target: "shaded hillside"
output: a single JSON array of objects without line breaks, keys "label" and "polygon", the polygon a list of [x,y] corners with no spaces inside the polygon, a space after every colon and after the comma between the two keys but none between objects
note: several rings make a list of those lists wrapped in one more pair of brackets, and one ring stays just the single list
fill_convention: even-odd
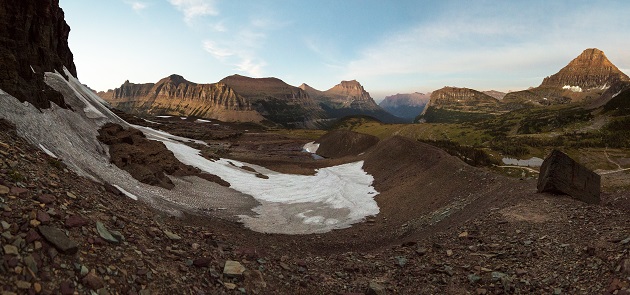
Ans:
[{"label": "shaded hillside", "polygon": [[138,114],[195,116],[205,118],[218,119],[224,121],[238,121],[259,122],[264,118],[254,110],[250,103],[228,86],[223,83],[205,84],[197,84],[189,81],[178,75],[171,75],[156,83],[136,84],[127,81],[119,88],[98,94],[114,107],[129,113]]},{"label": "shaded hillside", "polygon": [[325,91],[319,91],[303,83],[300,87],[310,95],[315,101],[319,103],[320,107],[325,111],[329,118],[341,118],[346,116],[363,115],[371,116],[387,123],[402,123],[403,120],[387,112],[377,105],[374,100],[358,81],[354,80],[350,81],[344,81]]},{"label": "shaded hillside", "polygon": [[430,99],[430,93],[426,94],[415,92],[416,93],[402,94],[398,94],[387,97],[378,105],[388,112],[398,117],[412,121],[422,112]]},{"label": "shaded hillside", "polygon": [[68,46],[68,39],[70,28],[64,20],[64,12],[59,6],[58,0],[21,0],[19,1],[0,1],[0,88],[21,101],[27,101],[39,108],[48,108],[52,102],[60,106],[66,106],[62,96],[48,87],[44,82],[44,72],[63,72],[64,66],[76,77],[76,70],[73,60],[73,56]]},{"label": "shaded hillside", "polygon": [[495,114],[502,112],[503,107],[497,99],[474,89],[451,87],[446,87],[432,92],[430,101],[424,112],[417,117],[418,120],[430,123],[466,122],[486,118]]},{"label": "shaded hillside", "polygon": [[336,130],[328,133],[317,139],[316,143],[320,144],[317,150],[317,154],[323,157],[330,158],[340,158],[346,156],[356,156],[364,152],[379,142],[379,139],[375,136],[355,132],[347,130]]},{"label": "shaded hillside", "polygon": [[260,113],[266,118],[274,122],[278,123],[291,127],[307,127],[317,120],[326,116],[316,102],[303,90],[297,87],[292,86],[277,78],[254,78],[238,75],[232,75],[221,80],[220,82],[227,85],[235,90],[238,94],[242,96]]}]

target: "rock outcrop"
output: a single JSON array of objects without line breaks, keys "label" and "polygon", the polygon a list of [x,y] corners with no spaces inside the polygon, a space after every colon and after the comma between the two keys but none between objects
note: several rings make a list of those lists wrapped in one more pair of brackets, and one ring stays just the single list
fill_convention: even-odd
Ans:
[{"label": "rock outcrop", "polygon": [[191,82],[178,75],[171,75],[156,83],[136,84],[127,81],[119,88],[98,94],[114,107],[127,112],[137,114],[194,116],[204,118],[216,119],[224,121],[236,121],[259,122],[264,118],[253,109],[251,104],[244,98],[224,83],[204,84],[199,84]]},{"label": "rock outcrop", "polygon": [[359,155],[378,143],[380,139],[375,136],[366,134],[359,133],[347,130],[336,130],[328,133],[319,138],[315,143],[319,143],[319,147],[317,150],[317,154],[323,157],[330,158],[338,158],[348,156],[354,156]]},{"label": "rock outcrop", "polygon": [[19,1],[0,1],[0,89],[22,101],[27,101],[39,108],[48,108],[52,102],[63,107],[65,105],[62,95],[48,87],[44,82],[44,72],[52,72],[56,70],[62,73],[64,66],[76,77],[76,70],[73,60],[73,56],[68,46],[68,39],[70,28],[64,20],[64,12],[59,6],[58,0],[21,0]]},{"label": "rock outcrop", "polygon": [[551,154],[545,159],[541,167],[537,186],[538,192],[546,192],[566,194],[571,196],[576,199],[588,203],[596,204],[600,202],[600,176],[572,159],[564,153],[554,149]]},{"label": "rock outcrop", "polygon": [[545,87],[563,87],[580,92],[595,88],[606,88],[619,81],[630,81],[630,78],[609,61],[603,51],[595,48],[591,48],[585,50],[557,73],[544,79],[540,86]]},{"label": "rock outcrop", "polygon": [[386,97],[379,105],[383,109],[396,116],[405,119],[412,120],[423,112],[430,99],[430,93],[427,94],[415,92],[416,93],[398,94]]},{"label": "rock outcrop", "polygon": [[485,108],[489,108],[492,110],[496,108],[498,104],[498,100],[493,97],[476,90],[467,88],[449,87],[445,87],[435,91],[431,95],[430,105],[434,107],[439,107],[459,110],[464,111],[484,110]]}]

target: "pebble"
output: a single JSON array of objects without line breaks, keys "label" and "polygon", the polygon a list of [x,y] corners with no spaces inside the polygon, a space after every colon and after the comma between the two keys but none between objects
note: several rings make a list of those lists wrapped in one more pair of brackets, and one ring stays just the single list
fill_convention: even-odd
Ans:
[{"label": "pebble", "polygon": [[10,191],[11,190],[7,187],[2,185],[0,185],[0,195],[7,195]]},{"label": "pebble", "polygon": [[119,243],[119,242],[108,230],[102,222],[98,221],[96,223],[96,228],[98,233],[100,237],[107,241],[114,243]]},{"label": "pebble", "polygon": [[181,240],[182,238],[178,235],[171,232],[167,230],[162,231],[164,232],[164,233],[169,239],[174,240]]},{"label": "pebble", "polygon": [[230,290],[234,290],[237,286],[238,285],[231,283],[226,283],[228,282],[224,283],[224,285],[226,288],[226,289]]},{"label": "pebble", "polygon": [[19,255],[19,252],[17,247],[13,245],[4,245],[3,247],[5,255]]},{"label": "pebble", "polygon": [[235,261],[228,260],[225,264],[223,272],[223,274],[227,276],[228,277],[241,277],[246,269],[239,262]]},{"label": "pebble", "polygon": [[385,287],[379,283],[375,281],[370,281],[368,287],[366,294],[367,295],[383,295],[387,294]]},{"label": "pebble", "polygon": [[66,194],[69,198],[73,199],[77,199],[77,196],[71,192],[67,192]]},{"label": "pebble", "polygon": [[85,226],[85,225],[89,224],[89,220],[77,215],[72,215],[68,217],[65,222],[65,226],[70,228],[77,227]]},{"label": "pebble", "polygon": [[17,282],[16,280],[16,285],[18,289],[24,289],[26,290],[31,288],[31,284],[30,282],[22,281],[18,280]]},{"label": "pebble", "polygon": [[68,238],[64,232],[58,229],[51,226],[39,226],[38,228],[43,237],[49,242],[55,246],[61,253],[68,254],[75,254],[78,250],[78,243]]},{"label": "pebble", "polygon": [[53,195],[47,194],[42,194],[37,197],[37,201],[44,204],[48,204],[53,203],[56,199]]}]

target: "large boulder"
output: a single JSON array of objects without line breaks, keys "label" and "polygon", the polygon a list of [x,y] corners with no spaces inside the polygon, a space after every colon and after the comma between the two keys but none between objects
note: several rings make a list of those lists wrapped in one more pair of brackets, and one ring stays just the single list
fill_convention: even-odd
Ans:
[{"label": "large boulder", "polygon": [[541,167],[537,186],[538,192],[546,192],[566,194],[571,196],[576,199],[588,203],[596,204],[600,202],[600,176],[572,159],[564,153],[554,149],[551,154],[545,159]]},{"label": "large boulder", "polygon": [[379,139],[376,137],[371,135],[359,133],[347,130],[336,130],[328,133],[319,138],[316,142],[320,144],[317,150],[317,154],[323,157],[330,158],[338,158],[346,156],[354,156],[359,155],[378,143]]}]

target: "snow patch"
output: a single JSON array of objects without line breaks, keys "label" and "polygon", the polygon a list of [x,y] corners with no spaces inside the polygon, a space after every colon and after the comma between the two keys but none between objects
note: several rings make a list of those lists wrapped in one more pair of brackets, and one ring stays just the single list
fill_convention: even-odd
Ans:
[{"label": "snow patch", "polygon": [[155,117],[162,118],[170,118],[173,116],[165,115],[160,115]]},{"label": "snow patch", "polygon": [[303,147],[303,151],[305,152],[312,153],[316,153],[320,145],[320,144],[313,142],[308,142],[310,143],[306,143]]},{"label": "snow patch", "polygon": [[[230,183],[231,188],[253,197],[262,203],[289,204],[308,203],[321,204],[331,209],[346,209],[347,213],[342,220],[329,220],[320,215],[314,216],[298,215],[305,224],[317,224],[328,229],[346,227],[361,220],[367,216],[378,214],[379,208],[373,197],[379,193],[371,186],[374,178],[363,170],[363,161],[318,169],[315,175],[298,175],[278,173],[260,166],[223,158],[217,161],[210,161],[199,155],[200,151],[180,143],[167,140],[162,140],[167,148],[174,153],[175,157],[184,164],[190,165],[217,176]],[[254,173],[239,168],[247,165],[270,178],[264,179],[256,177]],[[264,213],[271,210],[259,210]]]},{"label": "snow patch", "polygon": [[163,123],[160,123],[153,121],[142,118],[140,118],[146,122],[150,123],[157,124],[161,125]]},{"label": "snow patch", "polygon": [[502,162],[507,165],[521,166],[530,167],[541,167],[544,160],[540,158],[536,157],[533,157],[529,159],[523,159],[523,160],[511,158],[504,158],[503,157]]},{"label": "snow patch", "polygon": [[40,149],[42,149],[42,151],[43,151],[48,155],[54,158],[59,158],[56,155],[46,148],[41,144],[39,144]]},{"label": "snow patch", "polygon": [[134,200],[138,200],[138,197],[135,195],[125,190],[119,186],[115,184],[113,186],[128,197]]},{"label": "snow patch", "polygon": [[194,122],[199,123],[208,123],[212,122],[210,120],[198,119]]},{"label": "snow patch", "polygon": [[562,89],[569,90],[573,92],[582,92],[582,88],[578,86],[565,85]]}]

